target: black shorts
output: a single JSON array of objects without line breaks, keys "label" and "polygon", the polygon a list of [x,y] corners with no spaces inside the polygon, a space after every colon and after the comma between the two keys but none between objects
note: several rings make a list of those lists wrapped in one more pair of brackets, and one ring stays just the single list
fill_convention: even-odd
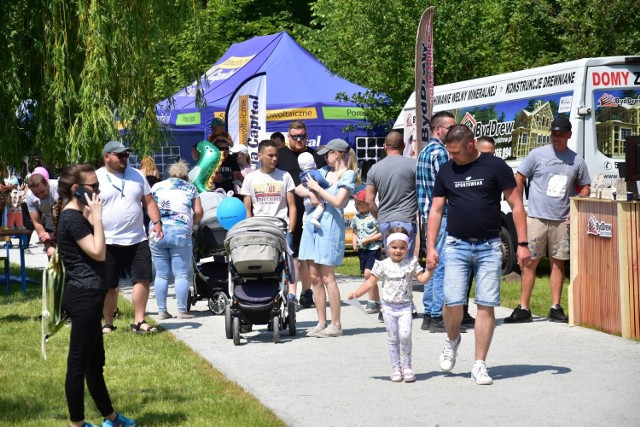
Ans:
[{"label": "black shorts", "polygon": [[110,245],[106,245],[105,276],[105,284],[109,289],[117,288],[123,271],[126,271],[131,278],[133,283],[143,281],[151,282],[152,278],[152,259],[148,241],[146,240],[130,246]]},{"label": "black shorts", "polygon": [[360,262],[360,270],[361,274],[364,274],[364,271],[368,269],[371,270],[376,260],[379,258],[381,250],[379,249],[371,250],[361,249],[358,251],[358,255]]}]

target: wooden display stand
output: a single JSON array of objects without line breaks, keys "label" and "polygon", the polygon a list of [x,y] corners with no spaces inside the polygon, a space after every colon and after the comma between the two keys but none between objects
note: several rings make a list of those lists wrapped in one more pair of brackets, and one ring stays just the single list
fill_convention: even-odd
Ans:
[{"label": "wooden display stand", "polygon": [[625,338],[640,338],[640,270],[639,266],[640,240],[640,202],[575,197],[571,199],[571,274],[569,292],[569,325],[586,325],[613,334],[619,334]]}]

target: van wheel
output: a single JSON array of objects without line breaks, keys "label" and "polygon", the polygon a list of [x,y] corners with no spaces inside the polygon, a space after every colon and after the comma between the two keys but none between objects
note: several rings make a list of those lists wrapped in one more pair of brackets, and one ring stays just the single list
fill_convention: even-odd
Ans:
[{"label": "van wheel", "polygon": [[501,241],[502,259],[502,270],[501,274],[504,276],[512,272],[516,268],[517,262],[517,257],[515,247],[510,234],[507,228],[501,226],[500,237]]}]

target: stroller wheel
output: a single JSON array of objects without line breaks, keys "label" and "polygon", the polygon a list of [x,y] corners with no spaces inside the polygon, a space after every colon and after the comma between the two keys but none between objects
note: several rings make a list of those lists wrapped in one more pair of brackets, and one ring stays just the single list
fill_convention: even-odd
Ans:
[{"label": "stroller wheel", "polygon": [[285,328],[287,325],[289,329],[289,336],[295,336],[297,332],[296,327],[296,308],[294,304],[289,304],[287,307],[288,312],[287,321],[285,324]]},{"label": "stroller wheel", "polygon": [[215,292],[213,297],[208,299],[208,306],[211,312],[216,315],[220,315],[224,313],[226,308],[228,304],[228,299],[226,295],[222,292]]},{"label": "stroller wheel", "polygon": [[273,336],[273,340],[276,344],[280,342],[280,317],[278,316],[274,316],[272,320]]},{"label": "stroller wheel", "polygon": [[238,317],[234,317],[233,319],[232,332],[233,341],[234,345],[239,345],[240,343],[240,318]]},{"label": "stroller wheel", "polygon": [[186,310],[187,312],[190,311],[195,302],[194,296],[190,288],[189,290],[186,301]]},{"label": "stroller wheel", "polygon": [[225,309],[225,335],[227,339],[229,339],[233,338],[233,326],[232,322],[231,309],[230,305],[227,305]]}]

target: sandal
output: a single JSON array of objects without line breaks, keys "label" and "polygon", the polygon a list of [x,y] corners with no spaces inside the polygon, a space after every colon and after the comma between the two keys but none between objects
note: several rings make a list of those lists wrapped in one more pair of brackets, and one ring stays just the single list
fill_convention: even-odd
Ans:
[{"label": "sandal", "polygon": [[403,377],[405,382],[413,382],[417,379],[416,378],[415,374],[410,367],[405,367],[403,371]]},{"label": "sandal", "polygon": [[390,377],[390,380],[393,382],[402,382],[403,378],[402,374],[400,370],[401,369],[395,368]]},{"label": "sandal", "polygon": [[108,334],[116,330],[117,328],[117,327],[111,324],[105,323],[102,328],[102,333],[104,334]]},{"label": "sandal", "polygon": [[[130,325],[131,329],[132,332],[138,334],[147,334],[154,333],[158,332],[156,327],[149,326],[145,319],[143,321],[136,323],[134,323]],[[142,328],[142,324],[147,326],[146,328]]]}]

